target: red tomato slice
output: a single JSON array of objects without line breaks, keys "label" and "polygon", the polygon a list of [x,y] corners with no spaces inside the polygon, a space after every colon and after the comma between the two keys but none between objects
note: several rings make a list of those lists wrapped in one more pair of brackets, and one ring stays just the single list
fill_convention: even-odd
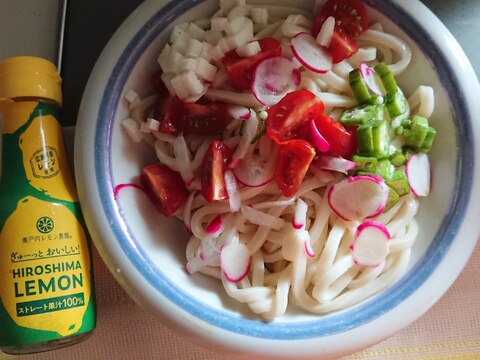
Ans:
[{"label": "red tomato slice", "polygon": [[341,62],[343,60],[348,58],[354,54],[358,51],[358,47],[355,41],[345,33],[340,30],[334,30],[329,48],[332,56],[332,60],[334,64]]},{"label": "red tomato slice", "polygon": [[211,143],[202,163],[201,182],[201,188],[202,194],[208,202],[212,201],[228,199],[224,177],[225,170],[232,157],[233,151],[221,141],[216,140]]},{"label": "red tomato slice", "polygon": [[289,93],[282,98],[279,102],[268,109],[268,115],[266,122],[267,135],[276,142],[282,142],[290,139],[305,137],[305,126],[312,119],[323,112],[324,106],[322,102],[311,92],[307,90],[299,90]]},{"label": "red tomato slice", "polygon": [[250,90],[251,88],[253,70],[258,63],[262,60],[268,58],[281,55],[281,46],[278,40],[271,38],[263,38],[258,40],[261,50],[260,52],[255,55],[247,57],[242,57],[237,54],[236,49],[227,52],[222,59],[222,62],[228,73],[230,81],[235,87],[241,90]]},{"label": "red tomato slice", "polygon": [[275,179],[280,190],[285,197],[292,197],[298,190],[302,182],[315,155],[315,150],[306,140],[290,140],[279,144],[275,167]]},{"label": "red tomato slice", "polygon": [[140,179],[142,186],[150,199],[159,212],[166,216],[171,216],[180,208],[184,201],[186,196],[186,186],[180,174],[166,166],[161,164],[154,164],[145,167],[142,172]]},{"label": "red tomato slice", "polygon": [[156,118],[161,119],[160,131],[171,134],[181,132],[186,134],[203,135],[214,135],[222,132],[231,118],[230,118],[226,104],[219,102],[215,102],[202,99],[195,103],[186,103],[177,97],[169,96],[165,99],[160,97],[156,105],[155,114]]},{"label": "red tomato slice", "polygon": [[326,19],[330,16],[334,17],[336,21],[336,30],[341,30],[351,37],[355,37],[364,31],[368,29],[368,18],[366,9],[363,3],[358,0],[327,0],[326,2],[314,19],[312,27],[312,34],[316,37]]},{"label": "red tomato slice", "polygon": [[356,137],[350,132],[339,122],[324,114],[319,114],[314,121],[319,131],[322,135],[330,144],[330,149],[327,153],[332,156],[339,156],[345,158],[350,158],[356,151]]}]

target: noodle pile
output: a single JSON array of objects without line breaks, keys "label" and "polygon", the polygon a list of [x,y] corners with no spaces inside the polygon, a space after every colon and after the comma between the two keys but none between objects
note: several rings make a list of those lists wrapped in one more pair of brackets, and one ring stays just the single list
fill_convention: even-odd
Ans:
[{"label": "noodle pile", "polygon": [[[245,304],[255,313],[266,319],[272,319],[284,315],[290,301],[310,313],[322,314],[346,308],[385,289],[401,277],[408,265],[412,245],[417,237],[418,227],[415,218],[419,201],[411,194],[405,195],[391,209],[371,220],[384,224],[390,233],[389,253],[384,262],[374,267],[361,266],[355,263],[350,248],[360,221],[345,221],[332,211],[327,201],[328,188],[343,179],[343,174],[321,170],[311,167],[298,191],[292,199],[283,197],[274,181],[259,187],[240,187],[239,191],[242,207],[247,206],[267,215],[271,225],[266,225],[262,218],[247,218],[242,210],[231,212],[229,200],[208,203],[201,194],[200,181],[196,178],[188,184],[189,194],[184,205],[175,215],[191,229],[192,234],[186,248],[186,258],[190,273],[197,272],[219,279],[228,295],[238,301]],[[357,105],[348,84],[348,73],[364,61],[372,65],[381,61],[388,64],[394,75],[398,76],[408,67],[412,52],[402,40],[383,31],[381,24],[374,24],[356,39],[360,50],[351,57],[333,66],[332,70],[324,74],[314,73],[300,66],[301,82],[298,89],[306,89],[314,93],[325,104],[325,113],[337,120],[345,109]],[[178,156],[187,156],[192,174],[199,171],[208,146],[214,138],[181,134],[177,136],[152,131],[140,137],[153,146],[160,162],[179,172],[184,171],[178,161]],[[246,244],[250,255],[251,265],[248,275],[238,282],[229,281],[220,269],[218,255],[222,246],[232,241]],[[304,11],[295,19],[290,14],[286,20],[278,20],[256,27],[255,38],[276,37],[284,46],[284,55],[290,56],[289,41],[297,32],[308,31],[311,22]],[[239,93],[222,85],[220,69],[216,79],[206,92],[205,97],[251,108],[261,118],[263,110],[251,93]],[[420,86],[408,99],[410,109],[403,118],[414,114],[429,117],[433,110],[433,92],[430,87]],[[308,205],[305,229],[313,254],[308,255],[292,224],[295,207],[300,198]],[[240,125],[243,120],[235,119],[226,127],[221,140],[233,149],[241,142]],[[266,135],[247,150],[268,157],[273,157],[275,144]],[[154,101],[154,96],[143,100],[130,114],[136,122],[142,121]],[[222,220],[221,229],[212,235],[204,229],[219,215]],[[179,154],[180,142],[189,152]],[[284,13],[291,14],[294,10],[289,9]],[[229,11],[241,11],[235,8]]]}]

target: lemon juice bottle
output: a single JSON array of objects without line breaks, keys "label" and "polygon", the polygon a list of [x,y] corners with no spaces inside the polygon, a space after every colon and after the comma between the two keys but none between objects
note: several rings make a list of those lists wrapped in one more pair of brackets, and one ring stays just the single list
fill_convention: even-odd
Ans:
[{"label": "lemon juice bottle", "polygon": [[42,58],[21,56],[10,58],[0,62],[0,120],[2,132],[0,187],[0,347],[5,353],[18,354],[50,350],[79,342],[88,337],[95,327],[95,307],[90,244],[80,209],[74,182],[69,170],[59,119],[62,100],[61,81],[56,68],[52,63]]}]

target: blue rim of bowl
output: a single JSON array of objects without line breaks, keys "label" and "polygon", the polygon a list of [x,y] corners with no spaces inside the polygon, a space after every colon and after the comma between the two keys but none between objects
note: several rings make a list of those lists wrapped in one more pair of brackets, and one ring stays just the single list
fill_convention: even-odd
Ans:
[{"label": "blue rim of bowl", "polygon": [[130,73],[143,52],[150,44],[174,19],[202,2],[202,0],[187,0],[179,2],[171,2],[154,14],[137,32],[115,64],[106,86],[99,110],[95,138],[95,170],[97,189],[107,218],[116,219],[109,224],[122,250],[139,273],[160,293],[173,303],[192,315],[214,326],[231,332],[253,337],[281,340],[295,340],[329,336],[349,330],[372,321],[394,308],[415,292],[431,275],[441,262],[451,245],[464,218],[469,201],[473,180],[471,175],[474,165],[474,141],[470,122],[472,118],[462,95],[463,91],[453,76],[452,66],[440,48],[427,33],[417,20],[411,17],[398,5],[382,0],[365,0],[364,2],[381,13],[394,14],[392,21],[398,24],[403,24],[402,29],[417,45],[425,53],[436,54],[431,61],[447,94],[457,94],[455,98],[450,100],[457,132],[456,141],[464,145],[459,149],[456,171],[456,183],[450,208],[434,238],[422,257],[408,274],[391,287],[373,298],[349,309],[313,320],[293,322],[266,322],[219,310],[199,301],[180,289],[162,273],[140,246],[129,228],[125,234],[125,223],[113,197],[114,185],[112,175],[111,154],[112,128],[118,103]]}]

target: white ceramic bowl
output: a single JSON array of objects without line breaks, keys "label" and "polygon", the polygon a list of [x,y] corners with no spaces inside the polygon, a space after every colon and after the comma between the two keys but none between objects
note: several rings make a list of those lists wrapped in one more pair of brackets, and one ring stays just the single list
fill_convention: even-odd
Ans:
[{"label": "white ceramic bowl", "polygon": [[[231,354],[272,358],[334,357],[353,352],[382,340],[411,323],[431,307],[444,293],[462,270],[475,244],[479,234],[480,194],[480,123],[472,117],[480,112],[478,97],[480,90],[473,70],[459,45],[438,19],[418,0],[366,0],[371,18],[381,19],[388,30],[407,40],[413,51],[413,62],[400,80],[402,86],[408,93],[421,83],[434,87],[437,105],[431,120],[438,132],[436,142],[431,152],[433,191],[429,197],[423,200],[417,217],[420,227],[409,270],[394,286],[354,307],[325,316],[291,313],[273,322],[263,322],[250,316],[225,295],[220,283],[201,275],[190,277],[184,272],[185,233],[180,223],[143,210],[140,214],[133,203],[120,209],[114,198],[114,185],[130,182],[138,176],[143,166],[154,160],[152,151],[146,146],[133,146],[121,130],[120,123],[127,115],[123,97],[127,89],[135,89],[143,96],[153,93],[149,79],[156,67],[156,59],[175,22],[193,20],[212,13],[218,1],[188,0],[168,3],[161,0],[149,0],[142,4],[121,26],[102,53],[89,80],[80,109],[75,142],[75,168],[82,207],[94,242],[102,257],[118,281],[139,304],[197,343]],[[298,0],[295,6],[311,8],[311,0]],[[288,0],[277,3],[289,4]]]}]

